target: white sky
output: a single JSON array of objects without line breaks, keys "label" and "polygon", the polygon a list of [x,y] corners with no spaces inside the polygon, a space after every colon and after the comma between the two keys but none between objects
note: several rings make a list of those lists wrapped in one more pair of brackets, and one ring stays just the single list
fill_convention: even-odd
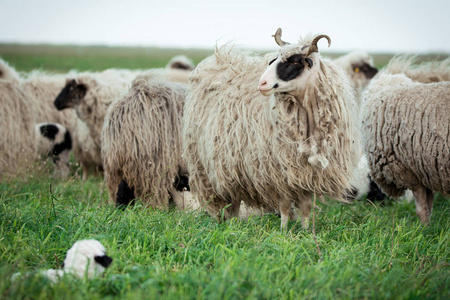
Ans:
[{"label": "white sky", "polygon": [[[283,40],[294,42],[305,33],[324,33],[330,36],[332,40],[330,51],[348,51],[357,49],[375,52],[450,52],[450,0],[338,0],[334,1],[316,0],[297,0],[293,1],[279,0],[240,1],[188,0],[143,0],[0,0],[0,42],[75,44],[116,45],[175,47],[195,47],[211,49],[217,42],[220,44],[231,41],[248,48],[273,49],[277,47],[271,36],[279,26],[283,28]],[[322,48],[327,44],[323,41]]]}]

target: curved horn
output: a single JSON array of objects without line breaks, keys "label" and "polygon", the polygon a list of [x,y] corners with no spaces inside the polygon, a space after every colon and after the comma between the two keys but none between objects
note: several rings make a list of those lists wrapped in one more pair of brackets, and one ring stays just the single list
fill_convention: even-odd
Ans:
[{"label": "curved horn", "polygon": [[307,56],[312,53],[314,52],[318,52],[317,42],[322,38],[326,38],[328,41],[328,46],[329,48],[331,44],[331,40],[329,36],[325,35],[319,35],[315,37],[311,43],[311,45],[309,47],[308,51],[306,55]]},{"label": "curved horn", "polygon": [[282,40],[281,41],[282,29],[280,28],[278,28],[276,32],[272,37],[274,37],[276,42],[279,46],[283,46],[288,44],[290,44],[286,42]]}]

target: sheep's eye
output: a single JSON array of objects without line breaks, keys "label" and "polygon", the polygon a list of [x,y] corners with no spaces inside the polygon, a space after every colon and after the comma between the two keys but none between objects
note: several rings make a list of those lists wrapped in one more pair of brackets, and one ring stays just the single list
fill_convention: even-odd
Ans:
[{"label": "sheep's eye", "polygon": [[357,73],[359,73],[360,70],[357,66],[355,69],[354,67],[354,72]]},{"label": "sheep's eye", "polygon": [[274,59],[273,60],[269,62],[269,66],[270,65],[275,61],[276,61],[276,58]]}]

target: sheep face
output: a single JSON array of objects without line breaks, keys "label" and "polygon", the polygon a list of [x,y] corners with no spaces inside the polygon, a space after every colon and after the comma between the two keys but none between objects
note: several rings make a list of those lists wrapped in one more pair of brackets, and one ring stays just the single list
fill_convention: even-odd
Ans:
[{"label": "sheep face", "polygon": [[54,101],[54,105],[58,110],[62,110],[66,108],[71,108],[78,104],[84,97],[87,93],[87,89],[86,85],[77,83],[73,78],[72,80],[67,80],[65,87],[61,91]]},{"label": "sheep face", "polygon": [[67,255],[64,261],[64,271],[72,274],[82,279],[86,274],[88,278],[92,278],[102,273],[112,262],[112,258],[106,255],[105,249],[99,241],[92,239],[88,240],[84,240],[78,241],[68,250]]},{"label": "sheep face", "polygon": [[[280,50],[278,57],[271,61],[268,67],[260,79],[259,84],[259,89],[262,94],[267,96],[272,94],[275,92],[284,92],[288,93],[300,89],[311,76],[314,72],[316,67],[312,57],[308,57],[299,49],[301,51],[291,51],[294,49],[290,49],[289,53],[285,53]],[[287,47],[292,48],[288,46],[283,47],[283,48]]]}]

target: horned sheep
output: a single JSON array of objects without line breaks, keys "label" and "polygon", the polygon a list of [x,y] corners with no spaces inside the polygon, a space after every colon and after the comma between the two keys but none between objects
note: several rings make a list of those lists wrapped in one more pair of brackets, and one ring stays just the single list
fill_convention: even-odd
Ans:
[{"label": "horned sheep", "polygon": [[351,116],[356,114],[356,100],[348,79],[343,70],[330,61],[322,58],[318,53],[317,42],[324,37],[330,42],[329,36],[306,37],[297,44],[289,44],[281,40],[281,28],[274,36],[281,47],[278,52],[261,57],[224,47],[216,50],[214,55],[202,61],[192,73],[185,109],[183,134],[184,140],[184,156],[188,165],[191,189],[212,216],[219,217],[223,208],[232,205],[221,214],[225,218],[237,216],[241,200],[250,207],[260,207],[281,212],[281,227],[286,229],[288,219],[297,219],[299,210],[291,210],[291,206],[301,210],[303,227],[308,225],[312,194],[327,195],[339,200],[350,187],[349,180],[361,154],[357,124]]},{"label": "horned sheep", "polygon": [[108,188],[111,202],[115,200],[117,205],[127,205],[135,198],[139,197],[144,202],[154,207],[164,208],[168,206],[170,196],[175,202],[181,199],[178,194],[188,187],[187,182],[187,171],[181,156],[182,147],[181,142],[181,123],[186,87],[181,84],[149,79],[145,75],[136,77],[128,93],[118,99],[109,107],[102,132],[102,154],[105,173],[105,183]]},{"label": "horned sheep", "polygon": [[[418,79],[417,74],[426,74],[420,66],[414,69],[404,68],[405,73],[413,78],[409,78],[403,74],[389,74],[389,66],[386,71],[378,76],[372,81],[364,95],[362,110],[363,142],[366,154],[368,158],[372,177],[385,193],[392,197],[398,197],[403,195],[406,189],[412,190],[415,200],[417,214],[422,223],[429,224],[432,209],[434,193],[438,191],[444,194],[450,194],[450,125],[449,121],[450,109],[450,81],[431,83],[415,82],[411,79]],[[428,69],[428,64],[423,68]]]}]

